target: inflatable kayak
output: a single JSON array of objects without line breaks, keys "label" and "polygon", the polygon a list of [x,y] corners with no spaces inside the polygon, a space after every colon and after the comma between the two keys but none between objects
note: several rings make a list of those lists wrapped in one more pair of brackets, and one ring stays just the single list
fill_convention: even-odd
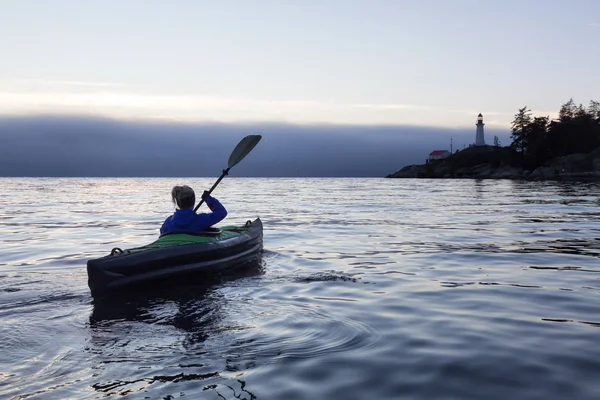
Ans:
[{"label": "inflatable kayak", "polygon": [[243,226],[227,226],[198,234],[186,234],[174,233],[163,235],[154,242],[142,247],[125,250],[114,248],[109,255],[95,259],[87,261],[88,284],[93,296],[98,296],[125,288],[147,283],[155,284],[157,280],[180,277],[200,273],[212,273],[230,269],[258,258],[263,246],[263,225],[258,217],[255,221],[249,221]]}]

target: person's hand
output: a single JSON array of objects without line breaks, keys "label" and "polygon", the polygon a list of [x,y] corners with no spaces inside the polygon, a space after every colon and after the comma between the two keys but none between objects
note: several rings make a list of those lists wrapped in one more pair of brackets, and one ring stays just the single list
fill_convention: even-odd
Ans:
[{"label": "person's hand", "polygon": [[210,196],[210,192],[205,190],[202,195],[201,198],[202,200],[206,200],[207,197]]}]

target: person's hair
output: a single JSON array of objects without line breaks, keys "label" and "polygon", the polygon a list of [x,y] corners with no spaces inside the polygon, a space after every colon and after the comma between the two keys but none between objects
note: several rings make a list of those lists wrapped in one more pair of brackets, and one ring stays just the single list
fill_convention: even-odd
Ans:
[{"label": "person's hair", "polygon": [[195,194],[192,188],[186,185],[181,186],[174,186],[171,193],[173,202],[181,209],[185,209],[192,208],[195,203]]}]

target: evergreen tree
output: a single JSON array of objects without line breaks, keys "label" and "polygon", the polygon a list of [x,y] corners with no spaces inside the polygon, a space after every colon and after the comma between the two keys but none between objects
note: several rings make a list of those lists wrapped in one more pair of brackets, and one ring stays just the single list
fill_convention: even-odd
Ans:
[{"label": "evergreen tree", "polygon": [[582,104],[578,105],[571,99],[566,103],[562,105],[559,112],[559,119],[550,121],[550,117],[538,117],[532,118],[531,111],[526,107],[519,109],[512,124],[511,137],[513,141],[510,146],[517,154],[513,159],[522,167],[533,168],[540,166],[550,159],[577,153],[588,153],[600,146],[600,102],[591,100],[587,110]]},{"label": "evergreen tree", "polygon": [[577,113],[578,109],[578,108],[572,98],[568,101],[569,102],[563,104],[560,109],[559,112],[559,119],[561,122],[565,122],[575,117]]},{"label": "evergreen tree", "polygon": [[588,153],[600,145],[600,131],[597,120],[594,115],[600,111],[600,103],[591,101],[587,111],[583,105],[576,106],[572,98],[570,101],[562,105],[559,114],[559,121],[552,121],[549,131],[548,147],[551,155],[555,157],[578,153]]},{"label": "evergreen tree", "polygon": [[587,116],[588,114],[583,104],[580,104],[575,110],[575,118],[581,118]]},{"label": "evergreen tree", "polygon": [[536,165],[540,165],[545,162],[549,155],[547,138],[549,125],[549,117],[535,117],[533,121],[526,128],[528,140],[528,145],[525,151]]},{"label": "evergreen tree", "polygon": [[511,136],[512,142],[510,146],[518,152],[522,152],[526,149],[527,145],[527,127],[532,123],[532,117],[531,110],[525,106],[519,110],[514,119],[511,126]]},{"label": "evergreen tree", "polygon": [[588,112],[592,117],[594,119],[598,122],[600,122],[600,102],[597,101],[591,100],[588,108]]}]

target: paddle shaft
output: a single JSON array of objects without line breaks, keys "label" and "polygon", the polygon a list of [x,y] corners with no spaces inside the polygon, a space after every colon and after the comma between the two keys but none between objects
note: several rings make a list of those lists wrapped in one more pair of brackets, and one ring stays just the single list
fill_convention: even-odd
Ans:
[{"label": "paddle shaft", "polygon": [[[216,187],[221,181],[228,173],[230,169],[231,168],[226,168],[228,169],[223,170],[223,172],[216,182],[213,185],[208,192],[209,196],[211,194]],[[194,212],[196,212],[201,205],[203,204],[204,200],[205,199],[201,199],[197,206],[194,208]]]},{"label": "paddle shaft", "polygon": [[[250,135],[243,138],[238,144],[231,154],[228,163],[228,167],[224,169],[222,174],[214,184],[208,192],[209,196],[215,188],[220,182],[228,173],[230,169],[244,159],[249,152],[256,146],[261,139],[261,135]],[[194,209],[195,213],[204,201],[202,198],[198,205]]]}]

